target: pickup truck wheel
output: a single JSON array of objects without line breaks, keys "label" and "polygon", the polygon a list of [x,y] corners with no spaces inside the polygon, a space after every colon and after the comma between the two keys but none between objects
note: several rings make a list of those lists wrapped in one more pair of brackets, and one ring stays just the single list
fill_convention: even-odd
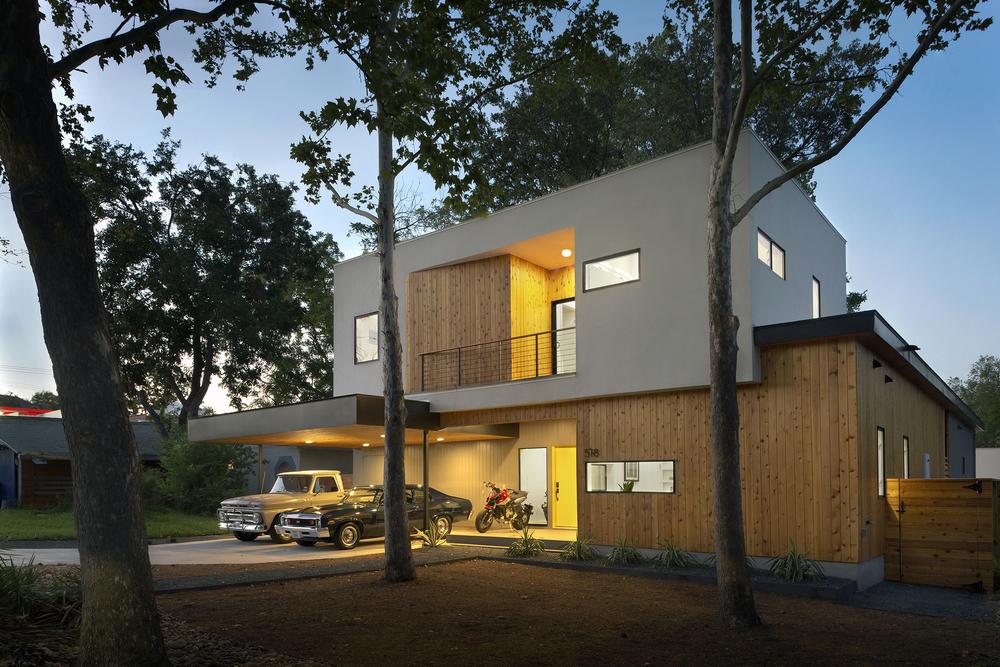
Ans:
[{"label": "pickup truck wheel", "polygon": [[303,539],[295,540],[298,545],[305,547],[312,547],[316,545],[317,541],[315,540]]},{"label": "pickup truck wheel", "polygon": [[278,522],[279,518],[275,518],[271,528],[269,529],[268,534],[272,542],[280,544],[286,544],[291,542],[292,538],[284,536],[276,530],[275,526]]},{"label": "pickup truck wheel", "polygon": [[258,537],[258,533],[238,531],[234,531],[233,536],[238,540],[244,542],[249,542],[253,541]]},{"label": "pickup truck wheel", "polygon": [[359,527],[354,523],[349,522],[343,524],[337,528],[334,537],[335,544],[338,548],[347,550],[352,549],[357,545],[361,535]]}]

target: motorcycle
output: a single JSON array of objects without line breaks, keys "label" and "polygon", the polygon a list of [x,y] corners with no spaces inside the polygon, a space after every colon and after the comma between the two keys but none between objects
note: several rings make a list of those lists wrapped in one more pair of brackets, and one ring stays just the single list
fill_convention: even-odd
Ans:
[{"label": "motorcycle", "polygon": [[488,489],[484,509],[477,514],[475,521],[477,532],[486,533],[495,521],[508,524],[514,530],[522,530],[528,523],[533,509],[532,505],[526,503],[527,493],[523,491],[511,490],[501,485],[497,485],[491,482],[487,482],[483,485]]}]

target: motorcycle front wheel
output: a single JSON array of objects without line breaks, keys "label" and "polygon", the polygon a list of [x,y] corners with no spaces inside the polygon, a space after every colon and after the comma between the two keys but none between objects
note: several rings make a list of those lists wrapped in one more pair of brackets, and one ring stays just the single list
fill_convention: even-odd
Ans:
[{"label": "motorcycle front wheel", "polygon": [[492,513],[488,510],[483,509],[475,518],[475,525],[478,532],[483,533],[487,532],[492,525],[493,521]]},{"label": "motorcycle front wheel", "polygon": [[521,531],[527,525],[527,521],[524,515],[519,513],[512,518],[510,523],[513,530],[517,531]]}]

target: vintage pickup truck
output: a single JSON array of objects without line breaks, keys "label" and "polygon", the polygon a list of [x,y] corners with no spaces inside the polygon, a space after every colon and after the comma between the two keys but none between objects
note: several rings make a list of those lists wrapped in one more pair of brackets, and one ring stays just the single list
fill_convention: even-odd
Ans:
[{"label": "vintage pickup truck", "polygon": [[218,528],[232,531],[234,536],[241,541],[252,541],[266,532],[274,542],[286,543],[292,540],[275,530],[283,513],[315,506],[335,504],[343,498],[345,492],[340,471],[334,470],[310,470],[280,473],[269,493],[232,498],[223,501],[218,511]]}]

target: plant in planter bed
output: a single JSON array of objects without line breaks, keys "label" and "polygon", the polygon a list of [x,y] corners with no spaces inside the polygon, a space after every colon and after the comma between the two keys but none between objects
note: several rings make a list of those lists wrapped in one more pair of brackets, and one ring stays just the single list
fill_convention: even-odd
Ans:
[{"label": "plant in planter bed", "polygon": [[611,550],[606,557],[605,561],[608,566],[631,566],[641,564],[644,560],[641,554],[628,543],[626,538],[622,538]]},{"label": "plant in planter bed", "polygon": [[590,540],[584,539],[578,539],[569,543],[563,548],[559,554],[559,558],[564,561],[587,561],[595,559],[597,555],[591,544]]},{"label": "plant in planter bed", "polygon": [[825,574],[820,564],[803,553],[798,552],[794,541],[790,541],[791,549],[789,554],[776,558],[770,568],[771,575],[785,580],[798,582],[803,581],[816,581],[826,579]]},{"label": "plant in planter bed", "polygon": [[521,536],[512,542],[507,548],[506,555],[513,557],[533,557],[539,555],[545,550],[545,546],[543,542],[534,537],[534,533],[529,533],[529,529],[526,525],[522,530]]},{"label": "plant in planter bed", "polygon": [[688,552],[676,547],[668,540],[661,546],[661,550],[653,559],[653,563],[659,567],[684,569],[698,567],[700,563]]}]

